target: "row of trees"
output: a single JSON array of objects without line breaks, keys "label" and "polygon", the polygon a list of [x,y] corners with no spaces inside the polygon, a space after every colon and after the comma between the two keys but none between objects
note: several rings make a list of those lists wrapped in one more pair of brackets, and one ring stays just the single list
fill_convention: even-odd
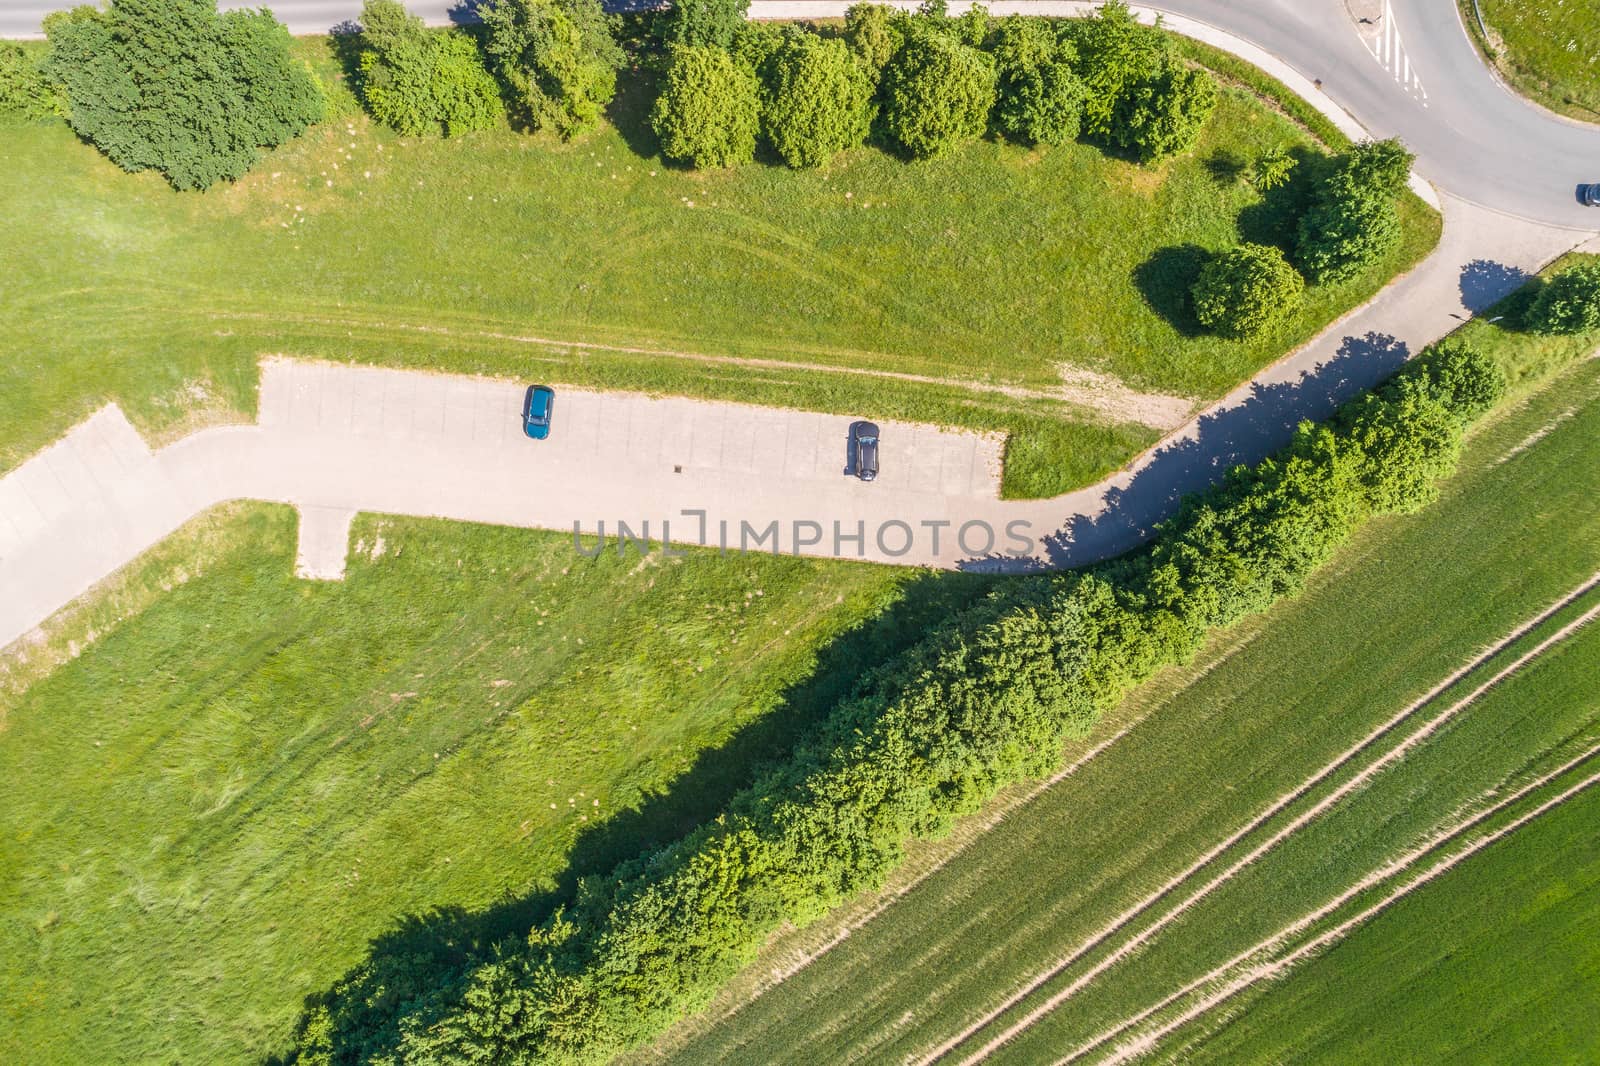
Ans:
[{"label": "row of trees", "polygon": [[453,135],[495,126],[509,116],[514,125],[527,130],[548,129],[567,139],[593,128],[615,94],[617,72],[624,58],[599,0],[485,0],[476,9],[483,24],[481,40],[462,31],[431,32],[397,0],[366,0],[360,18],[361,28],[358,91],[374,118],[407,135]]},{"label": "row of trees", "polygon": [[[1249,243],[1212,257],[1203,267],[1190,292],[1196,320],[1226,338],[1248,338],[1275,326],[1296,311],[1307,281],[1317,285],[1347,280],[1389,253],[1400,239],[1401,227],[1395,203],[1409,176],[1413,157],[1396,139],[1361,143],[1339,157],[1314,188],[1309,208],[1297,224],[1293,263],[1279,248]],[[1287,179],[1293,159],[1281,153],[1270,153],[1257,163],[1253,177],[1258,187],[1269,188]]]},{"label": "row of trees", "polygon": [[841,150],[863,143],[875,127],[889,145],[915,159],[936,156],[992,130],[1029,144],[1065,144],[1083,135],[1146,162],[1193,144],[1218,100],[1211,76],[1181,61],[1164,32],[1138,23],[1122,0],[1111,0],[1088,19],[1056,20],[1015,15],[993,20],[979,4],[957,18],[946,17],[943,2],[929,2],[913,14],[876,3],[850,7],[842,36],[824,36],[799,26],[776,27],[745,22],[743,0],[697,0],[673,7],[659,35],[668,60],[652,121],[667,155],[703,168],[749,162],[762,138],[791,167],[819,166]]},{"label": "row of trees", "polygon": [[1455,464],[1464,430],[1501,397],[1505,381],[1495,364],[1454,343],[1425,351],[1384,386],[1345,405],[1327,425],[1303,425],[1283,452],[1186,502],[1148,549],[1090,572],[1046,576],[1008,585],[903,656],[864,676],[787,762],[766,772],[719,817],[679,842],[582,884],[574,904],[463,972],[444,972],[411,958],[357,972],[306,1018],[299,1062],[363,1061],[600,1063],[705,1004],[781,923],[808,923],[859,890],[880,887],[910,839],[935,834],[1009,784],[1046,773],[1058,764],[1062,745],[1158,668],[1188,658],[1207,635],[1294,593],[1369,516],[1418,509]]}]

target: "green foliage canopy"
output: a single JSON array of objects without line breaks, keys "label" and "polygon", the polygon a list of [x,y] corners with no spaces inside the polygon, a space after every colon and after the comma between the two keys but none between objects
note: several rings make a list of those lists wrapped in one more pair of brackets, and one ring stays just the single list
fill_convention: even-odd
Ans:
[{"label": "green foliage canopy", "polygon": [[1073,68],[1077,53],[1069,40],[1059,36],[1053,26],[1045,20],[1014,15],[999,20],[992,35],[990,49],[996,64],[998,79],[998,98],[995,112],[996,124],[1007,135],[1026,142],[1058,145],[1073,142],[1080,130],[1085,89]]},{"label": "green foliage canopy", "polygon": [[866,137],[872,114],[873,83],[844,41],[805,33],[788,35],[767,64],[762,103],[762,126],[767,139],[786,163],[795,168],[820,166],[841,150],[860,144]]},{"label": "green foliage canopy", "polygon": [[204,189],[219,181],[238,179],[255,163],[260,150],[289,141],[322,116],[326,101],[307,67],[290,59],[288,31],[264,11],[217,12],[215,0],[114,0],[106,10],[83,6],[46,21],[51,50],[44,73],[66,90],[72,127],[126,171],[159,170],[178,189]]},{"label": "green foliage canopy", "polygon": [[1539,290],[1527,313],[1527,325],[1534,331],[1547,334],[1570,334],[1600,329],[1600,265],[1588,264],[1567,269],[1551,277]]},{"label": "green foliage canopy", "polygon": [[493,69],[509,90],[517,120],[530,129],[549,128],[568,139],[595,127],[616,92],[616,75],[625,58],[599,0],[489,0],[477,9],[487,31],[484,48]]},{"label": "green foliage canopy", "polygon": [[703,168],[736,166],[753,160],[761,105],[755,71],[736,61],[725,49],[713,46],[675,46],[661,92],[652,110],[652,126],[660,139],[664,155]]},{"label": "green foliage canopy", "polygon": [[494,79],[488,74],[474,41],[459,31],[431,32],[397,0],[365,0],[361,16],[363,50],[360,59],[360,94],[375,119],[408,136],[438,135],[451,136],[495,126],[504,111]]},{"label": "green foliage canopy", "polygon": [[1280,322],[1297,306],[1304,289],[1303,280],[1278,248],[1256,244],[1244,244],[1212,258],[1203,268],[1192,290],[1196,318],[1206,327],[1224,336],[1237,339],[1253,336]]},{"label": "green foliage canopy", "polygon": [[846,10],[844,38],[875,83],[886,65],[903,43],[905,16],[896,9],[882,3],[855,3]]},{"label": "green foliage canopy", "polygon": [[707,47],[730,48],[744,23],[750,0],[673,0],[667,10],[657,16],[657,31],[661,44],[669,49],[673,47]]},{"label": "green foliage canopy", "polygon": [[997,91],[994,61],[986,54],[944,35],[916,26],[885,68],[882,86],[885,100],[883,116],[885,129],[894,142],[915,159],[940,155],[962,142],[982,136]]},{"label": "green foliage canopy", "polygon": [[41,119],[65,113],[65,102],[60,99],[36,60],[20,45],[14,42],[0,41],[0,114],[9,113],[32,119]]}]

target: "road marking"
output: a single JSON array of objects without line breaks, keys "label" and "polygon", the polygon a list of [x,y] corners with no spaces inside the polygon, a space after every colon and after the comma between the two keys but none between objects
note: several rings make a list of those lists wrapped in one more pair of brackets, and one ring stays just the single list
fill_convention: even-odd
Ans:
[{"label": "road marking", "polygon": [[1391,5],[1386,0],[1383,12],[1379,17],[1381,25],[1376,35],[1370,39],[1363,33],[1362,39],[1373,56],[1405,91],[1426,108],[1428,104],[1427,94],[1418,75],[1413,69],[1405,49],[1402,37],[1394,21]]}]

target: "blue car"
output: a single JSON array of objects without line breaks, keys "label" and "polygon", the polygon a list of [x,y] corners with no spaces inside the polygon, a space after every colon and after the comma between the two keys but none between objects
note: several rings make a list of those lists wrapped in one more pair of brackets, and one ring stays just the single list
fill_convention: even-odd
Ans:
[{"label": "blue car", "polygon": [[525,434],[529,437],[538,440],[546,439],[549,435],[554,403],[554,390],[541,384],[528,387],[523,408],[523,426]]}]

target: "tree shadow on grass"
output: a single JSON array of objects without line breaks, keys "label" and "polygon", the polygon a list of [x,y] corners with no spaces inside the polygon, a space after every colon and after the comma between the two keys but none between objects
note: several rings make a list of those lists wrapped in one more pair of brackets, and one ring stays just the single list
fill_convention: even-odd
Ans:
[{"label": "tree shadow on grass", "polygon": [[1288,154],[1297,162],[1286,183],[1262,193],[1258,201],[1243,208],[1237,217],[1236,228],[1242,240],[1251,243],[1278,247],[1287,253],[1292,252],[1296,239],[1298,222],[1309,206],[1313,191],[1331,169],[1334,162],[1322,153],[1302,145],[1292,148]]},{"label": "tree shadow on grass", "polygon": [[[457,987],[475,965],[492,957],[497,946],[517,943],[575,895],[580,879],[609,873],[622,862],[660,850],[716,816],[767,767],[781,761],[872,669],[914,645],[980,601],[997,583],[994,577],[958,572],[924,572],[904,582],[899,600],[820,648],[814,670],[783,693],[773,711],[739,730],[721,746],[701,752],[690,769],[636,807],[621,812],[580,834],[553,889],[509,897],[479,911],[451,905],[401,917],[393,928],[373,940],[364,959],[333,986],[348,986],[338,1002],[332,1037],[335,1061],[364,1061],[380,1049],[393,1054],[398,1045],[400,1017],[427,1007],[432,991]],[[306,1011],[334,1002],[332,991],[323,991],[306,998]],[[268,1063],[288,1063],[293,1058],[270,1058]]]},{"label": "tree shadow on grass", "polygon": [[1188,243],[1159,249],[1132,271],[1132,281],[1149,307],[1185,338],[1200,336],[1205,331],[1194,317],[1190,297],[1190,292],[1203,266],[1211,256],[1210,252],[1196,244]]}]

